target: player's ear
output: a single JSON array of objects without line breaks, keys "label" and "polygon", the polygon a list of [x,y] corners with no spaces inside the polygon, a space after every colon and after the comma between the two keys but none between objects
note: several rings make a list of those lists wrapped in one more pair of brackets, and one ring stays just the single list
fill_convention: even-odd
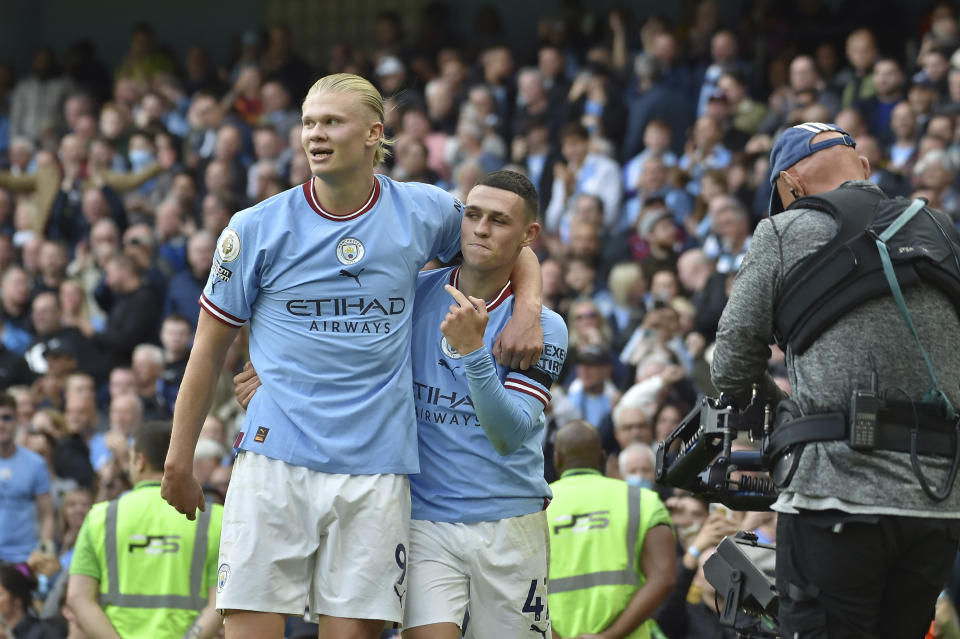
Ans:
[{"label": "player's ear", "polygon": [[366,143],[367,146],[375,146],[384,136],[384,126],[382,122],[374,121],[370,126]]},{"label": "player's ear", "polygon": [[541,225],[537,222],[533,222],[528,224],[521,243],[521,246],[528,246],[536,240],[540,233],[541,229]]}]

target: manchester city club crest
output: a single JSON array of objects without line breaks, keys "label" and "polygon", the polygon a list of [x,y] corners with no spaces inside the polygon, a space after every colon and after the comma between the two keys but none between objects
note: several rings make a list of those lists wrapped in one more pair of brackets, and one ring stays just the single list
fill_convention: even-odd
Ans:
[{"label": "manchester city club crest", "polygon": [[241,242],[238,234],[233,228],[229,228],[224,231],[217,247],[217,254],[222,262],[232,262],[238,258],[241,250]]},{"label": "manchester city club crest", "polygon": [[361,260],[365,253],[364,245],[357,239],[353,238],[344,238],[338,243],[336,251],[338,260],[345,265],[351,265],[355,264]]},{"label": "manchester city club crest", "polygon": [[224,563],[220,565],[218,570],[217,591],[218,593],[222,592],[229,578],[231,571],[228,563]]},{"label": "manchester city club crest", "polygon": [[441,349],[444,355],[449,358],[454,359],[458,359],[462,357],[460,353],[450,345],[445,336],[441,340]]}]

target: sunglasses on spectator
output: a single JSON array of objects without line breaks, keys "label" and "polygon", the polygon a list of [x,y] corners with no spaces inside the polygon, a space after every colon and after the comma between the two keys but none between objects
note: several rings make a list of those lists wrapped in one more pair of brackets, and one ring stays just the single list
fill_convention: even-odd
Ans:
[{"label": "sunglasses on spectator", "polygon": [[15,418],[13,414],[9,413],[3,413],[5,414],[0,414],[0,421],[14,421]]},{"label": "sunglasses on spectator", "polygon": [[577,314],[573,318],[574,320],[595,319],[598,317],[598,313],[595,311],[585,311]]}]

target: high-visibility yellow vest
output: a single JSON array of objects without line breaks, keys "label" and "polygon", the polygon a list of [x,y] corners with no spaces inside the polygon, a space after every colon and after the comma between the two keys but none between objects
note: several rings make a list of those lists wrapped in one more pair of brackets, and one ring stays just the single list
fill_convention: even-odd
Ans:
[{"label": "high-visibility yellow vest", "polygon": [[96,504],[89,513],[80,532],[70,570],[71,574],[85,574],[98,579],[100,584],[100,603],[112,624],[123,639],[162,639],[168,637],[182,637],[207,603],[209,588],[216,585],[218,553],[223,507],[213,503],[193,521],[188,520],[161,498],[159,482],[140,482],[133,490],[113,501]]},{"label": "high-visibility yellow vest", "polygon": [[[597,470],[581,468],[566,471],[560,479],[551,484],[553,500],[547,509],[551,543],[548,600],[552,626],[560,636],[571,637],[584,633],[598,633],[606,629],[620,615],[636,592],[647,581],[641,571],[641,556],[645,533],[653,526],[664,523],[670,525],[669,513],[654,491],[630,486],[625,481],[604,477]],[[654,622],[648,620],[629,635],[629,639],[649,639]]]}]

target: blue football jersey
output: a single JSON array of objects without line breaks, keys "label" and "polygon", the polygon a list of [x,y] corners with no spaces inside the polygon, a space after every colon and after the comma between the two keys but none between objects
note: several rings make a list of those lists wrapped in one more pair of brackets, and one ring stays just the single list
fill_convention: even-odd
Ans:
[{"label": "blue football jersey", "polygon": [[[464,358],[449,346],[439,327],[454,299],[443,289],[446,284],[455,285],[459,267],[421,273],[417,286],[413,346],[413,392],[416,410],[421,472],[410,476],[413,518],[435,521],[472,523],[528,514],[542,509],[551,492],[543,477],[542,441],[545,421],[543,411],[550,401],[550,387],[559,375],[567,350],[567,330],[562,318],[547,308],[540,315],[545,339],[542,357],[534,367],[525,371],[510,370],[494,362],[497,375],[510,400],[523,406],[535,419],[534,427],[518,449],[505,455],[498,454],[478,422],[464,367]],[[485,330],[483,355],[488,358],[497,337],[512,315],[514,300],[509,284],[487,306],[489,320]]]},{"label": "blue football jersey", "polygon": [[415,286],[419,269],[434,256],[449,261],[458,254],[462,204],[440,188],[417,183],[401,183],[376,175],[369,201],[351,215],[337,217],[326,212],[317,200],[310,181],[236,214],[219,238],[211,272],[200,301],[203,310],[232,327],[250,323],[250,358],[263,384],[249,405],[237,447],[324,472],[353,474],[410,473],[419,469],[411,383],[410,348]]}]

